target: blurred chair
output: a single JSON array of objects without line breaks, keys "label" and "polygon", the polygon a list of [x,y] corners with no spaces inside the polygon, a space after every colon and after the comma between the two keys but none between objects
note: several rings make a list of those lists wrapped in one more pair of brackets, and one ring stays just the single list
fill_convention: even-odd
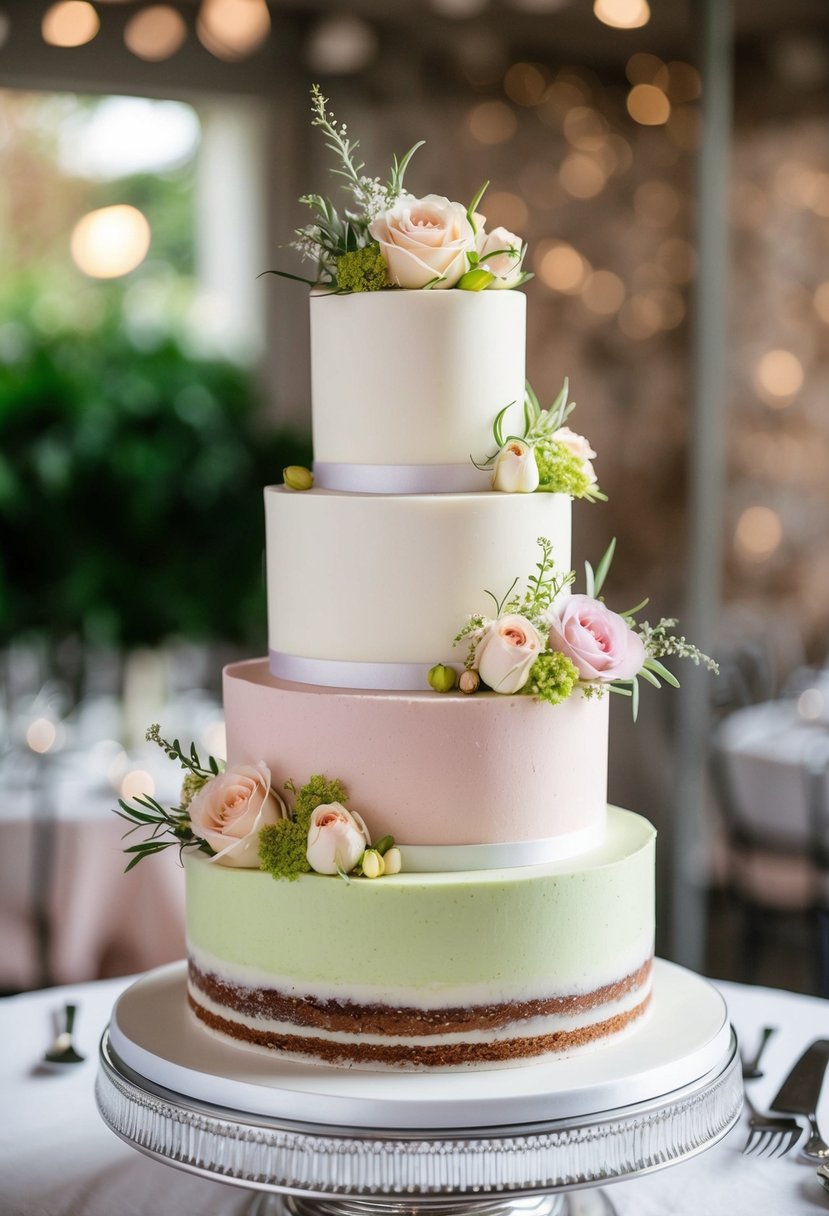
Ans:
[{"label": "blurred chair", "polygon": [[712,775],[725,835],[724,884],[741,917],[741,964],[745,981],[755,982],[759,960],[783,914],[798,914],[807,920],[813,940],[819,993],[829,998],[829,732],[824,725],[800,722],[793,702],[770,702],[735,712],[724,719],[715,732],[712,749]]}]

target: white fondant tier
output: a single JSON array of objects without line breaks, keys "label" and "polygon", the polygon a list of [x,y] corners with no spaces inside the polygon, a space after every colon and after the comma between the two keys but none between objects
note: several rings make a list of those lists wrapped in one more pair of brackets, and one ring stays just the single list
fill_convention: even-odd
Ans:
[{"label": "white fondant tier", "polygon": [[282,1051],[353,1064],[445,1067],[521,1061],[602,1038],[624,1028],[647,1008],[654,930],[654,828],[639,816],[611,807],[606,838],[600,847],[574,861],[470,874],[401,874],[375,881],[306,875],[291,883],[258,871],[223,868],[197,853],[185,857],[191,1000],[199,1017],[218,1031]]},{"label": "white fondant tier", "polygon": [[487,590],[503,598],[518,577],[522,592],[539,559],[538,536],[550,538],[558,571],[570,570],[571,501],[566,495],[501,493],[382,496],[316,490],[300,493],[279,486],[265,489],[269,639],[274,673],[290,680],[340,687],[416,689],[426,687],[426,671],[438,661],[462,667],[466,653],[463,643],[453,648],[452,641],[472,613],[495,615]]},{"label": "white fondant tier", "polygon": [[566,856],[592,848],[603,835],[606,814],[608,697],[587,700],[577,693],[556,707],[537,702],[528,696],[476,695],[339,690],[286,683],[270,675],[266,659],[230,665],[224,672],[224,700],[229,758],[239,763],[267,762],[277,791],[291,778],[298,788],[317,772],[342,780],[351,795],[349,805],[364,817],[375,839],[390,833],[402,845],[430,847],[423,869],[476,869],[493,864],[481,846],[521,846],[503,850],[501,866]]},{"label": "white fondant tier", "polygon": [[[522,419],[525,384],[525,295],[516,291],[483,292],[391,290],[347,295],[317,294],[311,296],[311,350],[314,454],[317,485],[334,489],[359,489],[369,492],[450,492],[487,489],[489,475],[474,468],[495,451],[491,425],[500,411],[514,403],[505,419],[504,435],[516,432]],[[394,466],[402,466],[398,481]]]}]

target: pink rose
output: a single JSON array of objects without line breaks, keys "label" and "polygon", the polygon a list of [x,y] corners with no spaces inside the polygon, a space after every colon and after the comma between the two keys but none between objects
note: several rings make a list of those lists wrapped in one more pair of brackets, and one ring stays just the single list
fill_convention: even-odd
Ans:
[{"label": "pink rose", "polygon": [[533,664],[541,651],[541,639],[533,624],[520,614],[505,614],[491,624],[475,649],[475,664],[481,679],[496,692],[509,695],[518,692],[526,683]]},{"label": "pink rose", "polygon": [[333,875],[341,871],[347,874],[354,868],[370,842],[370,837],[365,824],[358,814],[350,812],[340,803],[322,804],[313,811],[310,821],[306,856],[311,867],[316,873]]},{"label": "pink rose", "polygon": [[404,195],[397,202],[394,207],[377,217],[369,226],[370,233],[378,242],[388,268],[390,282],[400,287],[419,289],[439,278],[433,285],[438,288],[452,288],[468,268],[467,252],[475,250],[475,234],[462,204],[451,202],[445,197],[432,194],[419,199]]},{"label": "pink rose", "polygon": [[609,610],[604,604],[585,595],[572,595],[558,611],[551,624],[549,638],[550,648],[566,655],[575,664],[581,679],[589,681],[606,681],[630,679],[640,671],[645,659],[644,643],[622,616]]},{"label": "pink rose", "polygon": [[255,766],[243,765],[229,768],[212,779],[192,798],[188,810],[192,832],[207,842],[216,853],[210,860],[226,865],[244,868],[259,868],[258,838],[261,828],[286,816],[285,804],[271,789],[271,774],[264,762]]},{"label": "pink rose", "polygon": [[478,232],[477,244],[480,266],[495,275],[495,280],[490,285],[490,289],[505,289],[515,286],[523,273],[522,267],[524,252],[523,240],[503,227],[496,227],[490,233]]},{"label": "pink rose", "polygon": [[586,438],[574,432],[568,426],[563,426],[553,433],[553,439],[564,443],[571,455],[578,459],[582,462],[583,470],[591,484],[595,484],[597,480],[596,474],[591,462],[597,455]]}]

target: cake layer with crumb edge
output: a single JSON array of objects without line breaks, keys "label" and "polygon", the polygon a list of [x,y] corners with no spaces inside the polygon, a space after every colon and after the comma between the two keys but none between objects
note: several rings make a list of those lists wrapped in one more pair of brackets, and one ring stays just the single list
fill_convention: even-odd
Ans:
[{"label": "cake layer with crumb edge", "polygon": [[364,817],[376,839],[390,833],[403,846],[476,846],[567,838],[559,845],[559,855],[584,849],[602,838],[606,818],[609,697],[587,699],[578,691],[557,706],[536,702],[532,697],[479,693],[470,698],[456,692],[436,696],[430,689],[410,693],[326,688],[288,683],[271,676],[266,659],[229,665],[225,670],[223,692],[229,756],[241,763],[267,762],[278,793],[289,778],[299,787],[317,772],[342,781],[350,794],[349,805]]},{"label": "cake layer with crumb edge", "polygon": [[649,1002],[654,930],[654,828],[638,815],[610,807],[607,835],[600,847],[574,861],[465,874],[404,874],[372,880],[305,875],[293,882],[275,879],[264,872],[223,867],[196,853],[186,857],[189,1000],[196,1016],[214,1031],[255,1046],[348,1066],[421,1068],[515,1064],[601,1040],[636,1022]]}]

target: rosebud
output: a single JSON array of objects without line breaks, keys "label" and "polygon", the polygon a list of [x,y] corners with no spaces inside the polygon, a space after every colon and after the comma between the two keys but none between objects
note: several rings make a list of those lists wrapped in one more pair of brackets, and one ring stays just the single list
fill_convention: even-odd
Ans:
[{"label": "rosebud", "polygon": [[396,846],[392,846],[385,854],[383,858],[386,875],[394,875],[400,873],[402,866],[402,859],[400,849]]},{"label": "rosebud", "polygon": [[283,478],[285,486],[292,490],[299,491],[304,491],[312,489],[314,481],[313,476],[310,470],[302,466],[289,466],[283,470]]},{"label": "rosebud", "polygon": [[459,681],[459,688],[461,692],[468,695],[473,694],[479,689],[481,681],[477,671],[471,670],[465,670],[461,675]]},{"label": "rosebud", "polygon": [[375,848],[365,849],[360,862],[363,875],[367,878],[374,879],[383,875],[386,870],[386,865],[383,857]]},{"label": "rosebud", "polygon": [[437,664],[428,671],[428,681],[430,685],[436,692],[443,693],[450,691],[455,686],[456,680],[456,673],[453,668],[442,664]]},{"label": "rosebud", "polygon": [[487,269],[482,267],[477,267],[466,272],[460,279],[456,285],[459,289],[471,291],[480,291],[486,289],[490,284],[494,282],[496,276]]}]

